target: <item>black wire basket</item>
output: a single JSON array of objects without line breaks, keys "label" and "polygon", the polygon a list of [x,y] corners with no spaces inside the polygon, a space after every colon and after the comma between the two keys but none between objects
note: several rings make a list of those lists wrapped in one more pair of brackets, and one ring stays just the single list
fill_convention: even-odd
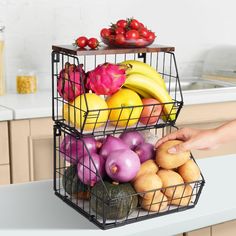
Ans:
[{"label": "black wire basket", "polygon": [[[96,136],[108,134],[122,133],[126,130],[143,130],[164,127],[168,125],[174,125],[181,109],[183,104],[183,100],[173,47],[156,45],[143,48],[126,49],[122,48],[112,48],[106,47],[95,50],[77,49],[72,46],[53,46],[52,57],[52,115],[55,122],[69,131],[83,136],[92,134]],[[99,107],[92,106],[98,102],[95,99],[90,101],[91,93],[86,86],[86,76],[81,72],[83,65],[83,70],[87,73],[95,68],[99,65],[107,62],[116,64],[128,60],[133,60],[145,62],[157,71],[160,75],[172,100],[165,100],[157,105],[151,103],[143,105],[120,105],[104,107],[104,104]],[[156,115],[152,112],[145,116],[146,122],[141,122],[140,115],[147,106],[152,110],[158,107],[161,109],[161,115]],[[64,71],[72,66],[78,69],[65,78],[63,83],[61,83],[61,77]],[[100,96],[99,103],[105,103],[107,96]],[[151,90],[154,95],[159,93],[158,89],[154,91],[152,87]],[[76,102],[72,102],[78,94],[84,94],[84,96],[78,96]],[[58,85],[60,89],[65,96],[59,96],[63,94],[58,93]],[[69,86],[65,86],[67,82]],[[149,122],[153,119],[155,121]]]},{"label": "black wire basket", "polygon": [[[193,208],[197,203],[205,182],[202,173],[197,181],[187,182],[176,185],[171,185],[165,188],[157,188],[146,191],[136,191],[133,182],[121,183],[114,182],[107,176],[103,174],[96,162],[96,156],[99,151],[100,146],[96,145],[96,151],[91,149],[86,143],[84,138],[57,124],[54,127],[54,188],[55,194],[65,202],[92,222],[102,229],[107,229],[151,218],[160,216]],[[169,126],[164,128],[139,131],[146,137],[145,141],[155,143],[157,139],[176,129],[176,127]],[[98,144],[105,136],[96,137]],[[191,159],[196,163],[192,155]],[[89,138],[95,138],[91,136]]]}]

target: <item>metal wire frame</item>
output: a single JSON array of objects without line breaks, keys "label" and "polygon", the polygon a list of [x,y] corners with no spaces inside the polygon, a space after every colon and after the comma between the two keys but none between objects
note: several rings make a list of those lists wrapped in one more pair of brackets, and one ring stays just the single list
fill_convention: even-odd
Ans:
[{"label": "metal wire frame", "polygon": [[[89,220],[102,229],[108,229],[143,220],[189,209],[195,207],[198,201],[205,182],[203,175],[201,173],[201,178],[197,181],[171,186],[165,188],[153,189],[149,191],[139,192],[116,198],[110,196],[110,193],[106,186],[105,182],[107,177],[103,178],[94,164],[92,156],[82,138],[58,125],[54,125],[54,190],[56,195],[73,208],[84,216]],[[93,187],[88,185],[86,190],[89,194],[90,198],[86,199],[81,199],[76,195],[70,193],[65,189],[66,183],[71,183],[69,178],[66,174],[66,171],[74,165],[65,160],[65,155],[72,159],[71,153],[66,153],[62,150],[61,145],[65,137],[69,137],[69,144],[71,146],[70,140],[75,139],[83,143],[82,147],[84,152],[88,155],[91,161],[88,166],[84,165],[84,167],[91,170],[92,166],[95,166],[93,173],[101,180],[99,182],[102,186],[102,193],[99,194],[95,191],[93,191]],[[170,126],[160,129],[155,129],[154,131],[156,135],[161,133],[162,136],[177,128]],[[121,217],[118,215],[118,211],[122,204],[129,202],[130,204],[127,208],[127,213]],[[155,196],[161,192],[164,194],[170,189],[173,194],[166,199],[162,198],[156,200]],[[145,205],[141,204],[147,194],[153,195],[151,201]],[[112,219],[109,218],[111,210],[117,207],[117,215],[113,216]],[[185,190],[188,185],[192,187],[191,193],[186,194]],[[182,194],[176,196],[176,191],[179,187],[182,189]],[[133,209],[132,205],[135,199],[139,201],[138,205]],[[162,209],[162,205],[167,205],[163,211]],[[76,157],[79,151],[80,150],[76,150]],[[170,204],[175,200],[175,205]],[[157,208],[153,212],[152,208]],[[195,161],[192,155],[191,158]],[[94,202],[96,203],[94,208]],[[142,209],[145,207],[146,210]]]},{"label": "metal wire frame", "polygon": [[[169,125],[174,125],[176,120],[183,105],[183,99],[176,62],[174,53],[170,52],[146,53],[132,53],[120,55],[108,55],[76,56],[60,52],[52,51],[52,117],[55,122],[70,131],[79,135],[91,135],[98,136],[108,134],[121,133],[127,130],[142,130],[156,128],[160,128]],[[106,62],[117,63],[129,59],[141,60],[155,68],[162,76],[167,86],[167,89],[173,98],[173,102],[165,103],[160,103],[159,105],[163,111],[165,107],[170,106],[172,107],[168,113],[162,112],[162,115],[157,117],[151,113],[147,118],[146,124],[140,123],[139,116],[135,115],[137,110],[142,110],[147,107],[150,107],[153,111],[158,105],[153,104],[138,106],[131,106],[102,109],[97,109],[89,110],[86,94],[84,100],[85,104],[85,108],[76,105],[75,103],[66,101],[64,98],[60,97],[57,91],[57,85],[60,72],[68,62],[77,66],[82,63],[85,71],[93,69],[99,64]],[[72,87],[79,86],[81,90],[87,92],[85,87],[86,81],[83,81],[81,75],[79,83],[70,79],[68,82],[72,83]],[[124,112],[129,113],[128,117],[123,118]],[[106,113],[108,119],[100,119]],[[150,120],[156,118],[156,122],[152,123],[149,123]],[[79,104],[83,103],[81,96]],[[116,111],[116,117],[113,116]],[[105,95],[103,99],[107,99]],[[68,117],[65,119],[66,113]],[[90,130],[86,130],[88,126]]]}]

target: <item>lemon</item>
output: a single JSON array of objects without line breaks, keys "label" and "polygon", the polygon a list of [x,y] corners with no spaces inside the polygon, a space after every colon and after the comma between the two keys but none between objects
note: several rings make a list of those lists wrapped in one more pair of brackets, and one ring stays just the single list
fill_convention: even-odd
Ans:
[{"label": "lemon", "polygon": [[105,100],[99,96],[93,93],[87,93],[81,95],[77,97],[74,101],[67,104],[64,104],[63,109],[63,115],[64,119],[76,126],[76,128],[87,131],[92,130],[106,124],[108,117],[108,108],[107,104]]}]

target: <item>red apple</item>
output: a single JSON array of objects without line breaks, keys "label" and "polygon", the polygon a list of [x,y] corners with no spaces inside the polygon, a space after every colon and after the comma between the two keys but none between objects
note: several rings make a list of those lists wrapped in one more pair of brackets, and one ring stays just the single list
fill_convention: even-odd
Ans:
[{"label": "red apple", "polygon": [[144,106],[144,107],[141,114],[140,119],[139,121],[143,124],[147,125],[148,124],[155,124],[159,118],[159,115],[160,117],[162,111],[162,107],[161,103],[157,100],[152,98],[145,98],[141,100],[143,101],[142,102]]}]

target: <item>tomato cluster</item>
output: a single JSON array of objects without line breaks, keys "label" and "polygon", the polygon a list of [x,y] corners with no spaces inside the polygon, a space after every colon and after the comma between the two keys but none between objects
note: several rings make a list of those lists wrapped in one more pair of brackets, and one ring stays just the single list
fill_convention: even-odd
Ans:
[{"label": "tomato cluster", "polygon": [[152,44],[155,39],[155,33],[150,30],[137,20],[133,18],[129,18],[126,20],[122,19],[118,20],[115,24],[113,24],[108,28],[103,28],[100,32],[101,37],[104,43],[109,45],[118,46],[146,46]]},{"label": "tomato cluster", "polygon": [[87,46],[92,49],[96,49],[99,45],[99,41],[95,38],[89,38],[88,40],[88,38],[84,36],[82,36],[78,37],[75,41],[75,45],[79,47],[80,48],[85,48]]}]

